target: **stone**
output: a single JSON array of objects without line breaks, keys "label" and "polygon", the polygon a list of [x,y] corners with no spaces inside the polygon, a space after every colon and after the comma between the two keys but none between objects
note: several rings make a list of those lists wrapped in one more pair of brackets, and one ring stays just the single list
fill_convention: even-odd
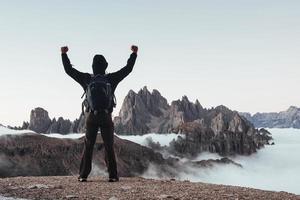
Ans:
[{"label": "stone", "polygon": [[68,195],[67,194],[66,199],[70,199],[79,198],[78,196],[74,195]]},{"label": "stone", "polygon": [[55,188],[52,186],[50,186],[42,184],[34,184],[36,185],[31,185],[26,188],[31,189],[44,189]]},{"label": "stone", "polygon": [[125,191],[127,190],[131,190],[133,188],[130,186],[121,186],[121,189]]},{"label": "stone", "polygon": [[159,199],[174,199],[174,197],[172,195],[162,194],[156,197]]}]

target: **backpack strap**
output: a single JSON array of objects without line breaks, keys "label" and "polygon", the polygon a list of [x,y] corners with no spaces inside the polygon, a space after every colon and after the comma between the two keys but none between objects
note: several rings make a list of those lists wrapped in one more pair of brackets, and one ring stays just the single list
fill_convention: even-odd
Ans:
[{"label": "backpack strap", "polygon": [[86,92],[85,90],[81,97],[81,100],[83,98],[86,93]]}]

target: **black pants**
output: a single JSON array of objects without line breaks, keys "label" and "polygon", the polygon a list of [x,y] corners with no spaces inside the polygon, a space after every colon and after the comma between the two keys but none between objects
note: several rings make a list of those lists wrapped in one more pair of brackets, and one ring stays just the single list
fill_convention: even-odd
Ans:
[{"label": "black pants", "polygon": [[97,133],[100,128],[105,150],[105,162],[108,168],[109,178],[116,178],[118,177],[116,160],[113,146],[114,140],[114,123],[113,125],[111,114],[104,113],[100,113],[96,115],[90,112],[85,114],[87,114],[86,123],[86,127],[85,144],[80,166],[80,171],[79,173],[81,178],[87,178],[90,172],[91,172],[92,164],[93,148],[96,141]]}]

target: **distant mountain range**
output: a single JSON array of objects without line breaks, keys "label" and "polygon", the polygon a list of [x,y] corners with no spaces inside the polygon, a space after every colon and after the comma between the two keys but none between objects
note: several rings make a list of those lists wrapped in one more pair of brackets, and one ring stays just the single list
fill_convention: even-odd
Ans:
[{"label": "distant mountain range", "polygon": [[259,113],[259,112],[253,115],[249,113],[245,112],[240,112],[239,114],[243,116],[253,123],[255,127],[274,128],[295,128],[300,129],[300,108],[294,106],[290,106],[286,111],[277,112],[263,113]]},{"label": "distant mountain range", "polygon": [[[125,98],[119,114],[114,120],[116,132],[120,134],[143,134],[152,132],[161,133],[171,132],[179,126],[182,122],[190,122],[200,118],[208,112],[208,110],[202,107],[198,100],[194,103],[190,102],[185,95],[181,100],[174,101],[169,105],[166,99],[160,95],[159,91],[154,89],[152,93],[149,92],[146,86],[137,93],[131,90],[129,92]],[[42,108],[38,107],[30,111],[30,122],[23,122],[22,126],[16,127],[8,126],[8,128],[20,130],[29,129],[39,133],[59,133],[64,134],[81,132],[85,132],[84,121],[85,123],[85,118],[82,114],[75,121],[71,121],[62,117],[50,119],[46,110]],[[259,128],[293,128],[300,129],[300,108],[291,105],[286,111],[277,112],[261,113],[259,112],[253,115],[247,112],[238,112],[238,114],[244,117],[256,127]],[[223,107],[219,106],[216,109]]]}]

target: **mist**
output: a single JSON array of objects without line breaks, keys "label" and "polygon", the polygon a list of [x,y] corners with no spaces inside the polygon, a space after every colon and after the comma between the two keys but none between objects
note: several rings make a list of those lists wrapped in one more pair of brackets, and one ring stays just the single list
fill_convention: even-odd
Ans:
[{"label": "mist", "polygon": [[119,138],[128,140],[139,144],[145,146],[149,147],[149,139],[156,143],[159,142],[160,145],[163,146],[168,146],[170,142],[174,139],[176,140],[178,136],[184,137],[184,135],[180,134],[171,133],[167,134],[162,134],[152,133],[148,133],[150,134],[140,135],[117,135]]},{"label": "mist", "polygon": [[27,133],[36,133],[30,130],[14,130],[7,128],[3,126],[0,126],[0,136],[7,135],[21,135]]},{"label": "mist", "polygon": [[[234,161],[242,165],[242,168],[236,166],[232,164],[217,164],[210,168],[198,168],[187,165],[182,166],[177,169],[177,175],[176,179],[181,180],[188,180],[194,182],[200,182],[229,185],[249,187],[267,190],[280,191],[285,191],[300,194],[300,186],[299,182],[300,178],[300,159],[299,155],[300,149],[300,129],[269,129],[274,139],[275,145],[269,145],[259,150],[255,154],[248,156],[241,156],[229,157]],[[142,176],[146,178],[151,178],[160,179],[161,177],[166,178],[171,178],[160,174],[155,165],[151,164],[146,172]],[[205,152],[200,154],[193,160],[218,159],[222,157],[218,155]]]},{"label": "mist", "polygon": [[48,134],[40,134],[48,137],[50,137],[62,139],[78,139],[84,136],[86,134],[76,133],[63,134],[55,133],[52,133]]},{"label": "mist", "polygon": [[[29,130],[15,130],[7,128],[3,126],[0,126],[0,136],[11,135],[21,135],[30,133],[31,134],[38,134],[33,131]],[[38,135],[43,135],[49,137],[64,139],[64,138],[69,139],[77,139],[82,137],[86,134],[78,133],[63,134],[55,133],[52,133],[48,134],[40,134]]]}]

